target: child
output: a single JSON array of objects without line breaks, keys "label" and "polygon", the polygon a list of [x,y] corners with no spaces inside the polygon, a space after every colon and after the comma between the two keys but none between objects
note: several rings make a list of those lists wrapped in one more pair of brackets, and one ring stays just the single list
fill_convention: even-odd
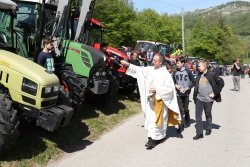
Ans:
[{"label": "child", "polygon": [[48,38],[44,38],[43,41],[43,49],[39,54],[38,58],[37,59],[37,63],[47,69],[48,71],[53,72],[54,72],[54,61],[52,56],[51,53],[50,53],[53,48],[53,43],[52,39]]}]

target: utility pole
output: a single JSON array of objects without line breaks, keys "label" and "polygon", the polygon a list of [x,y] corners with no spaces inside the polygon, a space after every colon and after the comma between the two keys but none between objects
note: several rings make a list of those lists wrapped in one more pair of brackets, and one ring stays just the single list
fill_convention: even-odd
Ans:
[{"label": "utility pole", "polygon": [[246,64],[250,64],[248,62],[248,49],[247,51],[247,55],[246,53],[247,59],[246,60]]},{"label": "utility pole", "polygon": [[184,30],[184,10],[185,9],[181,8],[182,14],[182,46],[183,54],[185,54],[185,40],[184,35],[185,37]]}]

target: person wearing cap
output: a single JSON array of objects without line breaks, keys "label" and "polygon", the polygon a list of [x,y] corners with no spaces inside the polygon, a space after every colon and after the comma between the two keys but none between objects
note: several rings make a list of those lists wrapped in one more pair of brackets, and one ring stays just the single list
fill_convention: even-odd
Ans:
[{"label": "person wearing cap", "polygon": [[47,69],[48,71],[53,72],[54,72],[54,60],[52,54],[51,56],[51,51],[53,48],[53,40],[49,38],[44,38],[42,44],[43,42],[43,49],[39,54],[37,58],[37,63]]}]

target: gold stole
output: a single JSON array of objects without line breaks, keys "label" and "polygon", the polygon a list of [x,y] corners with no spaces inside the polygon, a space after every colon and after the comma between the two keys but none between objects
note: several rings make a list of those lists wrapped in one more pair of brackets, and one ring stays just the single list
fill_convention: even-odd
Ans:
[{"label": "gold stole", "polygon": [[[157,100],[154,96],[154,110],[156,114],[156,120],[155,124],[156,123],[158,127],[162,127],[163,125],[163,110],[164,104],[162,100],[163,99]],[[180,123],[180,121],[176,118],[178,118],[178,114],[174,112],[168,108],[168,126],[172,126],[179,125]]]}]

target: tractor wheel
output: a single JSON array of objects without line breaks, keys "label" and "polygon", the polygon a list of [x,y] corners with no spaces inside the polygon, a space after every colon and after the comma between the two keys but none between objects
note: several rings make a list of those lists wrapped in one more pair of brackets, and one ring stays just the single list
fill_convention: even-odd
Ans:
[{"label": "tractor wheel", "polygon": [[75,73],[67,70],[63,70],[65,71],[61,71],[60,76],[60,83],[63,87],[63,90],[62,90],[69,98],[71,102],[72,100],[72,105],[75,107],[81,105],[84,99],[84,87],[81,83],[81,81],[77,77]]},{"label": "tractor wheel", "polygon": [[12,102],[5,94],[0,94],[0,154],[3,154],[7,152],[15,145],[17,138],[19,134],[18,128],[19,124],[19,122],[17,118],[17,111],[13,109]]}]

